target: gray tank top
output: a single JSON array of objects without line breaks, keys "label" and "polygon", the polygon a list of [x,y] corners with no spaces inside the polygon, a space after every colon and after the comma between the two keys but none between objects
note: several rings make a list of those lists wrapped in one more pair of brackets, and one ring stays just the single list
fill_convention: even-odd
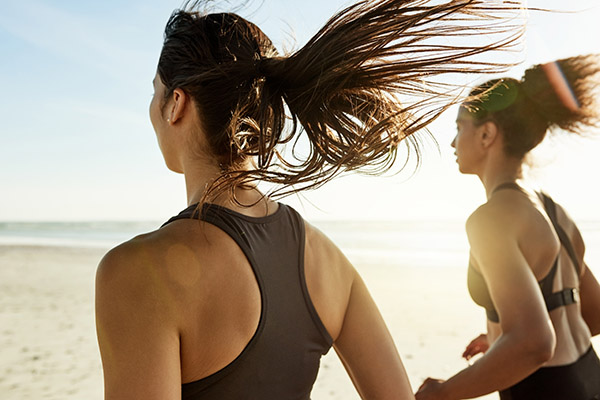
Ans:
[{"label": "gray tank top", "polygon": [[223,369],[203,379],[182,385],[182,400],[213,400],[268,399],[310,400],[310,393],[318,372],[321,356],[327,353],[333,342],[316,312],[307,290],[304,272],[304,253],[305,237],[304,222],[300,215],[290,207],[280,203],[276,213],[260,218],[250,217],[214,204],[204,204],[200,213],[196,204],[192,205],[167,222],[163,226],[179,219],[199,219],[220,228],[234,240],[245,254],[254,272],[261,295],[261,314],[256,332],[239,356]]}]

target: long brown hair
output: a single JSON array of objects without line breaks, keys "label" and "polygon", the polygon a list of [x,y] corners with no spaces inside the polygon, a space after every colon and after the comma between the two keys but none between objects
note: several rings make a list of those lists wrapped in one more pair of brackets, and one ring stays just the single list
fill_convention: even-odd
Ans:
[{"label": "long brown hair", "polygon": [[[319,186],[341,173],[354,170],[370,173],[379,173],[388,170],[396,159],[398,146],[402,141],[419,156],[417,143],[412,134],[424,128],[455,101],[458,87],[436,81],[438,75],[446,73],[498,73],[513,64],[504,62],[483,61],[474,56],[486,52],[510,49],[518,44],[523,31],[523,22],[513,19],[521,9],[518,2],[494,0],[455,0],[441,4],[431,4],[426,0],[362,0],[337,13],[301,49],[281,57],[267,36],[255,25],[233,13],[207,14],[198,10],[208,2],[195,1],[174,12],[167,23],[164,43],[157,70],[169,96],[175,88],[181,88],[195,100],[204,132],[209,140],[210,152],[221,167],[222,174],[210,186],[207,194],[217,195],[249,182],[263,181],[275,184],[273,193],[284,194]],[[464,44],[464,38],[487,34],[490,40],[483,45]],[[302,156],[297,153],[298,140],[308,141],[308,152]],[[400,96],[411,96],[418,100],[405,104],[400,102]],[[243,168],[248,159],[254,161],[253,169]],[[291,144],[292,151],[283,152],[281,144]]]},{"label": "long brown hair", "polygon": [[504,153],[521,159],[545,138],[547,132],[554,129],[577,134],[584,134],[592,127],[598,126],[600,119],[600,108],[597,99],[600,94],[600,54],[591,54],[572,57],[530,67],[520,80],[511,78],[500,78],[491,80],[480,85],[470,93],[477,97],[463,105],[475,119],[477,124],[492,120],[501,130],[504,138]]}]

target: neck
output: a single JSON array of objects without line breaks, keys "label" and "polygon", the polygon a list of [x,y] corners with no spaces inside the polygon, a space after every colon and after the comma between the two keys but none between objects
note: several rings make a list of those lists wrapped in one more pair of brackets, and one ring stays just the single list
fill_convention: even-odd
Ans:
[{"label": "neck", "polygon": [[[208,189],[215,179],[219,177],[221,173],[220,169],[213,160],[201,159],[196,158],[183,163],[183,172],[185,179],[188,206],[203,201]],[[255,188],[236,188],[235,193],[236,199],[242,204],[252,204],[260,202],[264,196]],[[243,207],[239,207],[231,197],[228,191],[209,201],[229,208],[243,210]]]},{"label": "neck", "polygon": [[484,168],[482,172],[478,174],[480,179],[483,184],[486,191],[486,198],[490,198],[495,188],[504,183],[511,182],[516,182],[522,178],[522,161],[512,157],[508,157],[502,154],[501,156],[495,158],[491,158]]},{"label": "neck", "polygon": [[194,204],[199,202],[203,199],[206,192],[210,185],[219,175],[219,169],[205,160],[196,160],[193,162],[184,162],[183,168],[183,172],[185,180],[187,200],[188,205]]}]

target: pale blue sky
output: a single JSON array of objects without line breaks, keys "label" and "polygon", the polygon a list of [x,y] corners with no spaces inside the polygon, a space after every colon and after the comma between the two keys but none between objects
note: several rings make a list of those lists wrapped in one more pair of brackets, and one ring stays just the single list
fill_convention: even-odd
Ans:
[{"label": "pale blue sky", "polygon": [[[147,114],[164,25],[172,10],[181,4],[180,0],[140,0],[89,2],[65,0],[0,1],[0,87],[4,90],[0,100],[0,220],[116,220],[129,219],[162,220],[186,206],[183,179],[165,168]],[[296,197],[288,200],[310,219],[341,218],[440,218],[463,219],[483,200],[483,192],[476,178],[461,176],[457,171],[449,144],[454,134],[453,110],[431,127],[440,144],[440,153],[431,144],[426,146],[423,167],[412,177],[407,173],[392,177],[345,177],[309,194],[302,205]],[[562,140],[548,147],[540,160],[547,165],[536,172],[538,183],[568,207],[577,219],[600,219],[599,190],[595,185],[600,167],[600,139]],[[600,7],[595,0],[573,0],[568,7],[587,10],[578,14],[532,13],[524,58],[530,64],[580,54],[600,51]],[[292,31],[300,46],[338,9],[349,1],[334,0],[266,1],[249,16],[274,40],[279,49]],[[558,0],[530,0],[530,5],[564,10],[566,1]],[[510,74],[518,78],[525,66],[513,69]]]}]

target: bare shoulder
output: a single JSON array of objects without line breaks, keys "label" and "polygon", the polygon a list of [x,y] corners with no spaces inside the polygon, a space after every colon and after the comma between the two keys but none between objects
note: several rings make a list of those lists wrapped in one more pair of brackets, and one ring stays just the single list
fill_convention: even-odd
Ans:
[{"label": "bare shoulder", "polygon": [[156,239],[157,234],[153,232],[144,235],[140,235],[111,249],[101,260],[98,267],[96,279],[98,283],[108,285],[114,286],[134,284],[145,278],[152,269],[154,274],[159,266],[159,257],[157,257],[158,250],[157,245],[160,241]]},{"label": "bare shoulder", "polygon": [[156,278],[165,275],[166,281],[170,281],[182,270],[182,266],[189,265],[195,267],[202,263],[202,259],[215,252],[214,248],[222,242],[221,237],[227,237],[211,225],[202,223],[196,220],[186,220],[171,224],[165,227],[152,232],[140,235],[112,249],[104,256],[99,265],[97,275],[99,279],[109,280],[117,276],[124,278],[130,277],[137,280],[159,282]]},{"label": "bare shoulder", "polygon": [[166,237],[156,231],[145,235],[141,235],[114,248],[105,255],[98,266],[96,277],[95,310],[97,335],[104,371],[106,398],[131,398],[141,395],[146,398],[180,398],[180,358],[181,304],[176,300],[177,293],[164,277],[166,268],[164,253]]},{"label": "bare shoulder", "polygon": [[333,272],[340,274],[354,274],[354,268],[339,248],[322,232],[317,228],[305,221],[305,229],[306,233],[305,244],[305,257],[309,257],[304,262],[310,262],[322,265],[322,268],[326,268]]},{"label": "bare shoulder", "polygon": [[490,208],[487,203],[478,207],[468,218],[465,225],[467,233],[476,232],[481,229],[487,224],[494,218],[494,210]]},{"label": "bare shoulder", "polygon": [[341,331],[353,285],[357,280],[357,274],[354,268],[338,247],[323,233],[313,226],[305,222],[306,239],[304,267],[306,282],[311,299],[319,316],[333,340],[336,340]]},{"label": "bare shoulder", "polygon": [[197,266],[201,265],[202,243],[206,242],[203,235],[196,235],[195,246],[185,241],[185,233],[180,229],[162,229],[138,236],[110,250],[102,259],[99,264],[96,275],[96,304],[100,308],[105,300],[113,307],[117,299],[121,306],[141,307],[145,305],[154,310],[174,314],[174,309],[162,309],[168,306],[173,307],[180,307],[184,300],[182,296],[186,293],[183,289],[194,279],[201,275]]},{"label": "bare shoulder", "polygon": [[527,225],[527,205],[518,203],[522,200],[517,198],[509,201],[500,201],[493,199],[476,209],[466,221],[466,230],[470,248],[471,259],[476,268],[482,272],[505,269],[506,265],[517,266],[527,266],[522,262],[522,254],[519,242]]},{"label": "bare shoulder", "polygon": [[466,226],[468,236],[485,237],[492,235],[508,234],[516,237],[520,237],[527,234],[532,226],[543,221],[543,218],[538,209],[536,195],[532,193],[524,193],[520,191],[512,190],[502,190],[492,196],[488,201],[473,212],[467,221]]},{"label": "bare shoulder", "polygon": [[[136,237],[110,250],[102,259],[99,264],[96,275],[96,309],[97,323],[102,326],[118,321],[135,310],[140,312],[146,309],[154,309],[160,302],[155,295],[159,290],[161,279],[157,279],[157,273],[161,271],[160,263],[151,233]],[[151,315],[154,313],[149,312],[144,314]]]},{"label": "bare shoulder", "polygon": [[505,236],[514,233],[518,226],[518,213],[513,206],[504,202],[495,201],[486,203],[475,210],[469,217],[466,222],[466,230],[470,241],[486,241],[492,238],[496,238]]},{"label": "bare shoulder", "polygon": [[335,245],[324,233],[314,226],[306,221],[304,221],[305,226],[306,242],[306,247],[309,247],[315,251],[320,252],[324,251],[330,253],[336,253],[340,251]]}]

